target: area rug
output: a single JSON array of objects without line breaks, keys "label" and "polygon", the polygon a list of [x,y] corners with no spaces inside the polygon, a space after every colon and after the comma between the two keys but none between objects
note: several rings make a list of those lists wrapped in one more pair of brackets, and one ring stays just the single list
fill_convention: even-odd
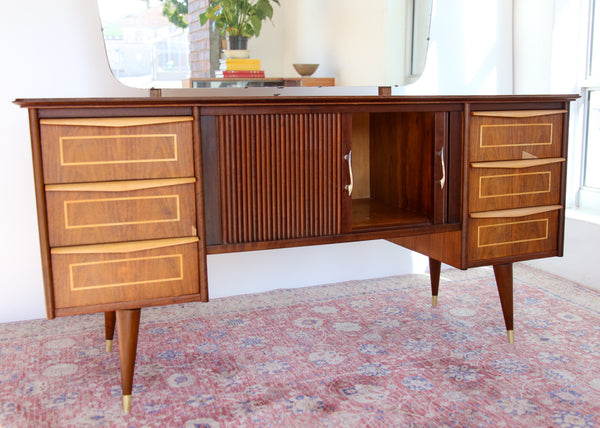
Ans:
[{"label": "area rug", "polygon": [[486,268],[442,271],[439,306],[432,309],[428,275],[409,275],[217,299],[212,302],[143,309],[131,414],[122,413],[118,352],[105,353],[102,314],[0,324],[0,427],[273,427],[592,427],[600,425],[600,293],[524,265],[515,265],[515,345],[508,344],[492,269]]}]

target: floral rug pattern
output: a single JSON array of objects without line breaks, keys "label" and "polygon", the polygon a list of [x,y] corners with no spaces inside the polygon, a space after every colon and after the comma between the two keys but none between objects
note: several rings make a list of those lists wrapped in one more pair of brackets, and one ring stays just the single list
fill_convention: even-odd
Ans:
[{"label": "floral rug pattern", "polygon": [[600,427],[600,293],[523,265],[514,265],[515,345],[508,344],[492,268],[442,271],[438,307],[432,309],[428,275],[412,275],[351,282],[219,299],[209,302],[144,309],[142,313],[131,414],[122,413],[118,352],[105,353],[102,314],[0,324],[0,427],[7,427],[298,427]]}]

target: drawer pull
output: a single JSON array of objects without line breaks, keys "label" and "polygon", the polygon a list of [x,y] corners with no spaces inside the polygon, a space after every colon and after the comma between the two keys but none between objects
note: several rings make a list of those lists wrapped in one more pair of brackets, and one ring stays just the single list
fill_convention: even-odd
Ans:
[{"label": "drawer pull", "polygon": [[518,169],[547,165],[557,163],[564,162],[567,160],[564,158],[547,158],[545,159],[530,159],[522,160],[502,161],[480,162],[474,162],[469,165],[473,168],[495,168]]},{"label": "drawer pull", "polygon": [[474,116],[496,117],[513,118],[523,118],[544,116],[556,114],[567,113],[567,110],[516,110],[514,111],[473,111],[470,113]]},{"label": "drawer pull", "polygon": [[554,205],[550,206],[533,207],[503,210],[491,211],[471,213],[468,215],[472,218],[491,218],[514,217],[521,217],[553,211],[558,210],[563,208],[562,205]]},{"label": "drawer pull", "polygon": [[41,119],[39,124],[46,125],[75,126],[115,127],[118,128],[126,127],[152,125],[184,122],[193,120],[193,117],[183,116],[174,116],[172,117],[128,117],[106,118],[81,118],[59,119]]},{"label": "drawer pull", "polygon": [[200,241],[198,237],[185,237],[183,238],[177,238],[141,241],[135,241],[120,243],[115,243],[88,245],[81,246],[61,247],[56,247],[51,249],[51,254],[90,254],[113,253],[129,253],[149,250],[192,243]]},{"label": "drawer pull", "polygon": [[344,159],[348,161],[349,167],[350,180],[350,184],[346,185],[345,188],[348,192],[348,196],[352,196],[353,188],[353,179],[352,158],[352,151],[349,152],[349,153],[344,156]]},{"label": "drawer pull", "polygon": [[163,187],[193,183],[197,180],[192,177],[187,178],[171,179],[142,180],[122,181],[109,182],[87,183],[60,184],[46,185],[45,191],[60,191],[65,192],[69,191],[80,192],[124,192],[142,190]]},{"label": "drawer pull", "polygon": [[439,182],[442,190],[444,189],[446,177],[445,167],[444,152],[444,147],[442,147],[442,148],[439,153],[438,153],[441,159],[442,177]]}]

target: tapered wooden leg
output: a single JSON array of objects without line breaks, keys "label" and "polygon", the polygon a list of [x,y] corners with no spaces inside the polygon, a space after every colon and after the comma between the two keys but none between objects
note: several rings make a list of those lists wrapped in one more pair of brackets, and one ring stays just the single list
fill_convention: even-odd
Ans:
[{"label": "tapered wooden leg", "polygon": [[109,312],[105,312],[105,330],[106,352],[112,352],[112,347],[114,335],[115,326],[116,318],[116,314],[113,310]]},{"label": "tapered wooden leg", "polygon": [[513,323],[514,319],[513,308],[513,267],[512,263],[506,263],[508,264],[494,265],[493,267],[500,298],[503,313],[508,337],[509,343],[514,343],[514,327]]},{"label": "tapered wooden leg", "polygon": [[432,294],[432,306],[437,306],[438,300],[438,296],[440,276],[441,266],[441,262],[431,258],[429,258],[430,275]]},{"label": "tapered wooden leg", "polygon": [[118,334],[119,338],[119,348],[121,371],[121,378],[123,398],[123,407],[125,412],[129,412],[131,407],[131,399],[134,371],[141,309],[134,309],[132,310],[120,310],[116,312]]}]

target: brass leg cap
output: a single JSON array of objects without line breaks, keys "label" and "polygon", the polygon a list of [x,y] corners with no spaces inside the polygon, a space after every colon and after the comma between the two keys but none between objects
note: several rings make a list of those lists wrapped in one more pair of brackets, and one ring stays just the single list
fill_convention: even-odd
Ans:
[{"label": "brass leg cap", "polygon": [[109,353],[113,350],[112,349],[113,340],[108,340],[107,338],[106,343],[106,352]]},{"label": "brass leg cap", "polygon": [[514,344],[514,331],[512,330],[507,330],[508,341],[510,344]]},{"label": "brass leg cap", "polygon": [[131,399],[132,399],[131,395],[124,395],[123,398],[123,409],[125,413],[129,413],[131,408]]},{"label": "brass leg cap", "polygon": [[432,306],[435,307],[438,305],[438,296],[432,296]]}]

